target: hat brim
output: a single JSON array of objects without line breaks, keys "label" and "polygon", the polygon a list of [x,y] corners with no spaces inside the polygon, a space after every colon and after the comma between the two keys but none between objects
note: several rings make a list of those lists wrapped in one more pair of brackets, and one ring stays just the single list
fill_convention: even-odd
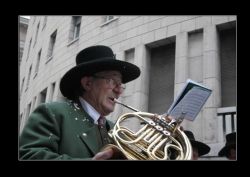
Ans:
[{"label": "hat brim", "polygon": [[192,147],[196,147],[198,150],[199,156],[205,155],[205,154],[209,153],[210,149],[211,148],[207,145],[203,143],[198,141],[190,140]]},{"label": "hat brim", "polygon": [[94,74],[95,73],[107,70],[115,70],[120,72],[122,76],[122,83],[126,83],[135,79],[140,76],[140,69],[135,65],[134,64],[119,60],[115,60],[111,58],[106,58],[102,59],[98,59],[97,61],[92,62],[88,62],[81,64],[78,65],[69,70],[62,78],[60,84],[60,88],[62,95],[70,99],[73,99],[75,95],[74,94],[74,90],[78,87],[80,83],[80,79],[84,76],[90,76]]},{"label": "hat brim", "polygon": [[225,146],[219,151],[218,155],[221,157],[226,156],[227,156],[229,152],[229,150],[233,147],[235,147],[235,144],[230,144]]}]

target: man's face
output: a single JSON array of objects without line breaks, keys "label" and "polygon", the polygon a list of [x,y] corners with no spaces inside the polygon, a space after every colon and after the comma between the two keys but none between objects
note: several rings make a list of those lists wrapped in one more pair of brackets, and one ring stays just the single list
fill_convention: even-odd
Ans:
[{"label": "man's face", "polygon": [[231,148],[229,151],[228,159],[232,160],[236,160],[236,149],[235,148]]},{"label": "man's face", "polygon": [[122,77],[119,71],[104,71],[102,72],[97,73],[93,76],[84,77],[81,79],[81,83],[83,87],[86,91],[83,95],[83,98],[87,101],[103,116],[105,116],[109,114],[114,111],[115,104],[114,99],[118,99],[121,94],[123,90],[121,87]]},{"label": "man's face", "polygon": [[193,151],[192,161],[193,160],[198,160],[199,156],[198,149],[196,147],[192,147]]}]

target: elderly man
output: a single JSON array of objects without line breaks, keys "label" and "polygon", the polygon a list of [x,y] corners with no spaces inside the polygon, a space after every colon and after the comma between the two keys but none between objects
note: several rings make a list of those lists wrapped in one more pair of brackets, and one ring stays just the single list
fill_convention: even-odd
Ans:
[{"label": "elderly man", "polygon": [[199,157],[203,155],[208,154],[210,151],[210,147],[206,144],[202,142],[195,140],[195,138],[193,132],[186,130],[183,132],[186,134],[189,139],[192,146],[193,153],[192,154],[192,160],[198,160]]},{"label": "elderly man", "polygon": [[219,151],[218,155],[221,157],[225,156],[229,160],[236,160],[236,132],[233,132],[226,135],[226,142],[223,148]]},{"label": "elderly man", "polygon": [[62,78],[60,84],[60,89],[62,94],[69,99],[67,102],[55,102],[42,104],[36,108],[29,118],[20,137],[20,159],[30,159],[81,160],[92,159],[97,160],[110,159],[114,157],[114,151],[110,149],[100,152],[103,146],[111,142],[107,133],[113,126],[111,122],[105,119],[107,115],[114,111],[115,105],[114,99],[118,99],[122,93],[125,87],[125,83],[129,82],[139,77],[140,73],[140,69],[133,64],[115,59],[115,56],[110,48],[106,46],[93,46],[85,49],[78,53],[76,57],[76,66],[69,70]]}]

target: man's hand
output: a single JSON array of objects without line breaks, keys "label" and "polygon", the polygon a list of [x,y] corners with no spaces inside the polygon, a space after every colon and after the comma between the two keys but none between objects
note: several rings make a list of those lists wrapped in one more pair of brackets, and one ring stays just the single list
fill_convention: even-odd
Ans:
[{"label": "man's hand", "polygon": [[[168,123],[172,121],[173,118],[170,116],[165,116],[165,119]],[[184,128],[181,126],[179,127],[181,131],[184,131]]]},{"label": "man's hand", "polygon": [[97,153],[92,159],[93,160],[124,160],[128,159],[126,157],[118,147],[112,144],[108,144],[110,145],[103,147],[102,151]]},{"label": "man's hand", "polygon": [[109,149],[107,149],[96,154],[92,159],[93,160],[107,160],[112,158],[114,153],[113,149],[111,148]]}]

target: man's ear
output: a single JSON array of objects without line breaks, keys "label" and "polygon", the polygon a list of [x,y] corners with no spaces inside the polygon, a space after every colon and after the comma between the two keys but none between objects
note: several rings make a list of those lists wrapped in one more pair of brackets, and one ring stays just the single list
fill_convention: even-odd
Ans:
[{"label": "man's ear", "polygon": [[90,91],[88,90],[92,89],[92,78],[87,76],[85,76],[81,78],[81,86],[85,89],[83,90]]}]

